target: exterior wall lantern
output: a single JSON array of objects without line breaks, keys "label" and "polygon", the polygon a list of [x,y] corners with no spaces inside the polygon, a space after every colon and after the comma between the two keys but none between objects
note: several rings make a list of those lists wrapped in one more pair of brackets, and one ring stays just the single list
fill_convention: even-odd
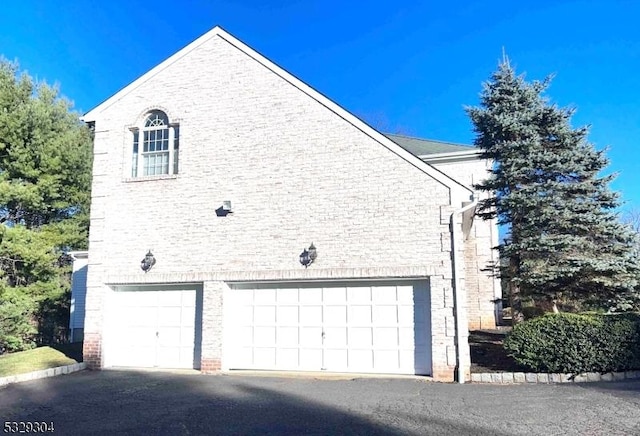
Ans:
[{"label": "exterior wall lantern", "polygon": [[142,261],[141,262],[141,268],[145,273],[149,271],[155,264],[156,260],[154,256],[150,250],[149,250]]},{"label": "exterior wall lantern", "polygon": [[301,254],[300,255],[300,263],[306,268],[314,262],[317,256],[317,252],[316,248],[312,242],[308,249],[305,248]]},{"label": "exterior wall lantern", "polygon": [[229,200],[225,200],[220,207],[216,209],[216,215],[220,217],[224,217],[231,213],[233,213],[231,206],[231,201]]}]

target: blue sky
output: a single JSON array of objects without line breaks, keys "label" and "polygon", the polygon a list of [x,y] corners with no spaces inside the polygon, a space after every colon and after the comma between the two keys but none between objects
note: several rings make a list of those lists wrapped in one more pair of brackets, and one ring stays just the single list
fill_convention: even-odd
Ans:
[{"label": "blue sky", "polygon": [[481,85],[496,67],[504,46],[514,66],[532,80],[555,74],[548,96],[561,106],[576,106],[573,125],[592,125],[590,140],[599,148],[609,147],[609,171],[620,174],[611,187],[622,194],[625,209],[640,208],[640,162],[637,151],[640,134],[640,35],[637,22],[640,17],[640,3],[632,0],[552,1],[366,1],[214,1],[198,0],[141,2],[136,0],[103,2],[67,0],[63,2],[26,0],[6,2],[0,12],[0,55],[20,62],[21,68],[40,79],[59,84],[63,94],[75,102],[76,109],[84,113],[217,24],[350,111],[383,130],[460,143],[472,143],[474,136],[463,106],[477,104]]}]

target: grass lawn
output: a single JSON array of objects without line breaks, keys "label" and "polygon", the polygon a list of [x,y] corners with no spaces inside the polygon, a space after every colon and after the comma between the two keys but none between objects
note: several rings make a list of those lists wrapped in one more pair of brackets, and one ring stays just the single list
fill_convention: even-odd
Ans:
[{"label": "grass lawn", "polygon": [[66,350],[60,351],[51,347],[45,346],[26,351],[13,353],[0,356],[0,377],[14,375],[77,363],[77,361],[67,356],[67,354],[71,354]]}]

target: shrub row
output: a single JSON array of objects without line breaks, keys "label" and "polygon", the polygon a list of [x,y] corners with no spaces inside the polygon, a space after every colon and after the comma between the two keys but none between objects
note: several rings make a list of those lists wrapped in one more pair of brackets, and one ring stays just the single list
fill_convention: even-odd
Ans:
[{"label": "shrub row", "polygon": [[536,372],[565,373],[577,374],[587,372],[607,372],[640,369],[640,314],[631,313],[606,315],[600,314],[575,314],[562,313],[547,315],[526,321],[516,326],[505,338],[504,347],[508,354],[521,364]]}]

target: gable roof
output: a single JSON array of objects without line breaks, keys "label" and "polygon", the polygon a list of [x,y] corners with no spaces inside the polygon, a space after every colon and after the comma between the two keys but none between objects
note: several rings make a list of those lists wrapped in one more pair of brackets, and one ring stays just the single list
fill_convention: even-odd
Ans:
[{"label": "gable roof", "polygon": [[450,198],[453,204],[463,197],[465,202],[473,191],[439,170],[425,162],[361,120],[328,98],[248,46],[218,26],[212,29],[149,71],[85,114],[81,119],[86,122],[94,122],[100,113],[104,111],[153,77],[203,44],[217,36],[256,61],[313,99],[398,156],[451,190]]},{"label": "gable roof", "polygon": [[432,140],[413,137],[403,135],[391,134],[386,133],[385,136],[416,156],[421,156],[434,154],[460,152],[473,152],[478,150],[471,146],[464,145]]}]

